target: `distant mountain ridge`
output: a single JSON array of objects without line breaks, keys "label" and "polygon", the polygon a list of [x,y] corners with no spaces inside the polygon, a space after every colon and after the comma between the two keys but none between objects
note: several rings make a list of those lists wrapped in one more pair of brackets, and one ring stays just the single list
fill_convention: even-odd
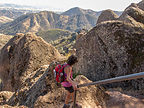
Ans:
[{"label": "distant mountain ridge", "polygon": [[23,10],[11,9],[0,9],[0,16],[4,16],[12,19],[15,19],[21,16],[22,15],[26,14],[27,13],[34,13],[34,11],[27,10]]},{"label": "distant mountain ridge", "polygon": [[4,23],[10,22],[14,20],[5,16],[0,16],[0,25]]},{"label": "distant mountain ridge", "polygon": [[33,10],[31,9],[35,9],[37,8],[33,6],[21,5],[14,4],[6,3],[0,3],[0,8],[7,9],[13,8],[14,9],[28,9]]},{"label": "distant mountain ridge", "polygon": [[58,14],[53,12],[47,11],[42,11],[38,13],[34,13],[23,15],[19,17],[13,21],[2,25],[0,27],[0,31],[1,33],[13,35],[17,33],[35,32],[37,32],[41,30],[44,31],[50,29],[55,29],[55,28],[68,30],[73,32],[74,31],[80,31],[78,30],[85,28],[83,29],[88,29],[88,30],[95,26],[100,12],[96,12],[91,10],[86,10],[76,7],[77,8],[73,8],[67,11],[62,13],[63,14]]}]

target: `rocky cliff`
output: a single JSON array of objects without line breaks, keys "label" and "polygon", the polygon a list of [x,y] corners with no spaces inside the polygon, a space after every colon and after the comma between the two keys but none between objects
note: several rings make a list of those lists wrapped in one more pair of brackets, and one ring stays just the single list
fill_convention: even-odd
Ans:
[{"label": "rocky cliff", "polygon": [[[124,20],[118,21],[106,21],[102,23],[99,24],[84,36],[78,39],[76,43],[77,53],[78,59],[79,57],[79,62],[77,66],[77,72],[80,72],[87,76],[88,78],[93,80],[93,81],[105,79],[124,75],[140,72],[144,71],[144,39],[143,35],[144,35],[143,19],[144,19],[143,15],[143,11],[139,8],[128,7],[120,17],[122,17],[128,10],[133,11],[129,14],[125,14],[126,16],[130,15],[133,20],[133,21],[137,23],[132,24]],[[131,88],[142,91],[144,87],[143,83],[143,79],[136,79],[138,80],[127,81],[120,83],[106,85],[109,87],[113,87],[120,86],[125,89],[130,88]],[[139,25],[136,24],[139,23]]]},{"label": "rocky cliff", "polygon": [[[35,34],[29,33],[26,34],[18,34],[15,36],[2,48],[0,58],[0,77],[2,80],[2,90],[8,91],[6,92],[2,91],[1,93],[0,91],[0,106],[3,107],[7,108],[5,107],[12,108],[10,107],[23,108],[37,108],[41,107],[46,108],[57,108],[62,107],[64,103],[65,95],[64,88],[56,85],[55,78],[54,79],[53,69],[54,69],[56,65],[55,61],[64,62],[66,57],[62,57],[56,49],[51,45],[45,42],[42,38],[38,37]],[[80,89],[78,93],[78,97],[77,99],[78,103],[82,105],[82,106],[91,107],[96,107],[105,105],[105,100],[108,96],[105,92],[105,90],[99,86],[92,86],[90,87],[85,87]],[[79,76],[75,79],[78,84],[81,84],[91,82],[90,80],[83,76]],[[70,104],[72,104],[71,101]]]},{"label": "rocky cliff", "polygon": [[[6,92],[7,94],[6,96],[5,92],[0,92],[0,96],[1,96],[5,97],[1,99],[0,104],[1,105],[4,107],[8,106],[9,107],[13,106],[13,107],[24,108],[28,107],[29,108],[59,108],[63,106],[66,94],[65,95],[64,88],[56,85],[53,74],[53,70],[55,66],[55,63],[51,63],[50,65],[46,65],[42,66],[38,69],[37,70],[32,72],[25,81],[25,86],[24,86],[15,92]],[[77,102],[84,107],[96,107],[105,106],[105,101],[109,96],[106,94],[104,89],[99,86],[92,86],[90,87],[85,87],[80,89],[77,96]],[[83,76],[79,76],[74,80],[79,84],[81,84],[91,82],[90,80]],[[72,105],[72,102],[69,103]]]},{"label": "rocky cliff", "polygon": [[45,65],[50,63],[55,60],[58,61],[62,58],[58,51],[51,45],[47,43],[41,38],[36,36],[36,35],[27,33],[29,34],[23,35],[21,34],[17,36],[15,36],[2,48],[0,58],[0,78],[2,79],[4,87],[3,86],[3,90],[7,90],[14,91],[19,89],[24,86],[24,83],[27,78],[31,75],[33,71],[37,70],[41,65]]}]

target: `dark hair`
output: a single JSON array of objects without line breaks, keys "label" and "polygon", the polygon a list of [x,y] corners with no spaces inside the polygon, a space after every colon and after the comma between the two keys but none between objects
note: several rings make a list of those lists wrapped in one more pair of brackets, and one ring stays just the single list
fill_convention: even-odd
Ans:
[{"label": "dark hair", "polygon": [[72,55],[68,58],[67,63],[67,64],[71,66],[76,63],[78,62],[77,57],[74,55]]}]

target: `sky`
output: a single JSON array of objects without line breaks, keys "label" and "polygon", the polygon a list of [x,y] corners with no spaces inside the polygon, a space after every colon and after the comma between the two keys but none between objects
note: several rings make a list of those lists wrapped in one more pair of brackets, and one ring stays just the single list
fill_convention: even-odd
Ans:
[{"label": "sky", "polygon": [[59,11],[65,11],[71,8],[75,7],[79,7],[83,9],[91,9],[95,11],[99,11],[107,9],[109,9],[117,11],[122,11],[132,3],[137,3],[143,0],[0,0],[0,3],[9,3],[23,5],[34,6],[43,8],[56,11],[56,10]]}]

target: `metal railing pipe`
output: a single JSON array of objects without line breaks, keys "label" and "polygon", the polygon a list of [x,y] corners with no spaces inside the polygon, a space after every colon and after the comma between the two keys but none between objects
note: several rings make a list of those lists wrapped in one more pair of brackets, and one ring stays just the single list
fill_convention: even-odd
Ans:
[{"label": "metal railing pipe", "polygon": [[144,78],[144,72],[140,72],[138,73],[133,74],[122,76],[121,76],[113,78],[102,80],[94,82],[82,84],[77,86],[79,87],[78,88],[87,86],[96,85],[105,84],[109,83],[118,82],[122,81],[135,79],[140,78]]}]

